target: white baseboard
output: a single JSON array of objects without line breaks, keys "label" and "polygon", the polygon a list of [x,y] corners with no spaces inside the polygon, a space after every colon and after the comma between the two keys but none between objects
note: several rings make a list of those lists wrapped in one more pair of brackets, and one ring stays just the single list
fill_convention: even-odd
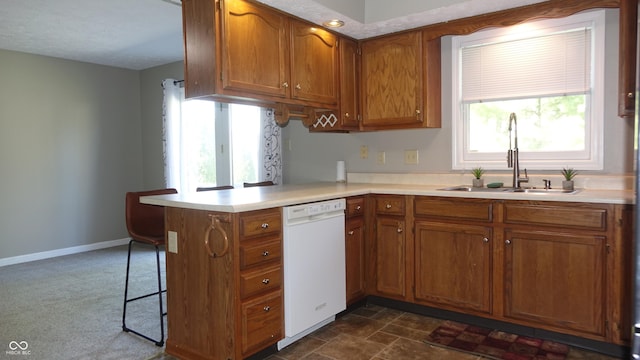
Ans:
[{"label": "white baseboard", "polygon": [[90,244],[59,249],[29,254],[6,258],[0,258],[0,267],[39,260],[62,256],[112,247],[128,244],[130,238],[123,238],[125,239],[120,239]]}]

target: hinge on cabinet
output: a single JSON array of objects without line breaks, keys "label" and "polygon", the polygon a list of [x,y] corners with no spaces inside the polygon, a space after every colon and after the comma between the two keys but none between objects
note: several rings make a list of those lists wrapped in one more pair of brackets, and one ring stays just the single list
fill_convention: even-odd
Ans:
[{"label": "hinge on cabinet", "polygon": [[221,70],[220,75],[220,81],[223,81],[223,73]]},{"label": "hinge on cabinet", "polygon": [[611,246],[608,242],[607,244],[605,244],[606,249],[606,253],[609,254],[611,253]]},{"label": "hinge on cabinet", "polygon": [[358,55],[361,55],[362,51],[361,53],[361,49],[359,46],[356,51],[357,56]]},{"label": "hinge on cabinet", "polygon": [[217,10],[220,11],[221,11],[221,5],[220,0],[216,0],[215,3],[216,3],[215,5]]}]

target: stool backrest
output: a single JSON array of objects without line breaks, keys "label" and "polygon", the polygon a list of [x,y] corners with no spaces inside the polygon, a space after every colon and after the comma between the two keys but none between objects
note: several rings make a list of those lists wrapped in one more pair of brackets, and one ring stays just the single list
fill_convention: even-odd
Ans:
[{"label": "stool backrest", "polygon": [[125,213],[127,229],[130,236],[139,240],[144,240],[145,237],[153,237],[164,236],[164,207],[160,206],[145,204],[140,203],[140,196],[146,196],[172,194],[176,194],[178,190],[171,188],[167,189],[161,189],[137,192],[126,192],[126,209]]},{"label": "stool backrest", "polygon": [[205,191],[222,190],[229,189],[233,189],[235,188],[231,185],[222,185],[224,186],[206,187],[197,187],[196,191],[198,192]]},{"label": "stool backrest", "polygon": [[273,181],[261,181],[263,182],[258,182],[252,183],[246,182],[242,185],[245,187],[251,187],[264,186],[268,186],[275,185]]}]

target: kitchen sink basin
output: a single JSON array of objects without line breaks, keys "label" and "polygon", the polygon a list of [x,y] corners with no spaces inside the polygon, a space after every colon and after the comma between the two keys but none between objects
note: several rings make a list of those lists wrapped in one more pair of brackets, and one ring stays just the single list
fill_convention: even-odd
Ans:
[{"label": "kitchen sink basin", "polygon": [[567,195],[579,193],[577,192],[581,191],[577,189],[572,190],[556,189],[546,189],[530,188],[526,188],[516,189],[510,188],[508,192],[521,193],[544,194],[569,194]]},{"label": "kitchen sink basin", "polygon": [[499,187],[499,188],[477,187],[468,186],[462,185],[458,185],[460,186],[455,186],[438,189],[438,190],[449,191],[475,192],[506,192],[513,189],[509,188]]},{"label": "kitchen sink basin", "polygon": [[503,187],[495,188],[479,187],[475,187],[463,185],[455,186],[437,189],[444,191],[471,192],[480,192],[503,193],[523,193],[536,194],[559,195],[564,194],[569,195],[578,193],[580,190],[576,189],[574,190],[554,189],[532,188],[517,188]]}]

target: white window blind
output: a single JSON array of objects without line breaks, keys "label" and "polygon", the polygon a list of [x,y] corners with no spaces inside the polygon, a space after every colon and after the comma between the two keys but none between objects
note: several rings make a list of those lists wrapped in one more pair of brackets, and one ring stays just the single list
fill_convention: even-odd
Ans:
[{"label": "white window blind", "polygon": [[487,44],[472,44],[462,47],[462,102],[474,102],[503,99],[526,98],[545,96],[559,96],[569,94],[583,94],[589,92],[591,87],[591,44],[592,32],[589,27],[534,37]]}]

